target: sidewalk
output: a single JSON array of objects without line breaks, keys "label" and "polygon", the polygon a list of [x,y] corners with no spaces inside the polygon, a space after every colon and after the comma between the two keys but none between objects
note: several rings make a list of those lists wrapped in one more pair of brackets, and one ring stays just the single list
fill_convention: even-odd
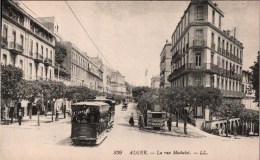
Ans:
[{"label": "sidewalk", "polygon": [[144,131],[165,135],[179,137],[197,138],[210,137],[215,137],[215,136],[202,131],[199,129],[189,124],[187,124],[187,134],[188,135],[184,134],[184,123],[182,122],[178,122],[178,127],[174,127],[176,126],[176,122],[172,122],[172,126],[171,131],[168,131],[168,128],[166,126],[166,121],[165,124],[164,130],[160,130],[144,129]]},{"label": "sidewalk", "polygon": [[29,116],[25,116],[22,118],[22,122],[20,126],[17,119],[15,119],[12,121],[14,122],[6,125],[4,124],[0,125],[3,127],[4,126],[16,127],[27,128],[29,127],[30,128],[43,126],[59,124],[65,123],[69,123],[71,118],[70,117],[66,115],[66,117],[64,120],[64,115],[59,115],[59,121],[55,121],[55,115],[53,118],[53,123],[52,120],[52,116],[48,114],[47,116],[42,115],[41,114],[39,118],[40,120],[40,126],[37,125],[38,120],[38,116],[34,114],[30,120]]}]

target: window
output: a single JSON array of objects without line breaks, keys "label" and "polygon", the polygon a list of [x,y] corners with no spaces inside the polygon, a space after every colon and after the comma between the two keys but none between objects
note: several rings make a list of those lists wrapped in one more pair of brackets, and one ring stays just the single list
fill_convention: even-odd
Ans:
[{"label": "window", "polygon": [[8,29],[7,25],[3,25],[3,33],[2,38],[7,41],[8,33]]},{"label": "window", "polygon": [[201,84],[201,75],[196,75],[195,78],[195,86],[200,86]]},{"label": "window", "polygon": [[24,41],[24,36],[22,35],[20,35],[20,42],[22,47],[23,47]]},{"label": "window", "polygon": [[49,78],[52,79],[52,71],[50,70],[49,74],[50,72],[50,74]]},{"label": "window", "polygon": [[3,54],[2,64],[5,65],[7,65],[7,55],[5,54]]},{"label": "window", "polygon": [[212,31],[211,38],[211,44],[214,44],[214,33]]},{"label": "window", "polygon": [[217,63],[218,67],[221,67],[221,61],[219,56],[217,59]]},{"label": "window", "polygon": [[211,76],[210,79],[210,86],[213,87],[214,87],[214,82],[215,84],[214,77],[215,76]]},{"label": "window", "polygon": [[36,41],[36,53],[38,54],[39,53],[38,50],[38,43]]},{"label": "window", "polygon": [[23,71],[23,60],[20,60],[20,67]]},{"label": "window", "polygon": [[43,73],[44,75],[43,71],[43,67],[41,67],[41,78],[43,78]]},{"label": "window", "polygon": [[41,44],[41,53],[43,56],[44,49],[43,51],[43,46]]},{"label": "window", "polygon": [[220,46],[220,43],[221,41],[219,36],[218,39],[218,45],[217,43],[218,47],[219,52],[220,50],[219,51]]},{"label": "window", "polygon": [[221,15],[219,15],[219,27],[221,30]]},{"label": "window", "polygon": [[52,50],[50,50],[50,58],[51,60],[53,56],[52,55]]},{"label": "window", "polygon": [[30,43],[30,51],[32,54],[33,50],[33,40],[31,38]]},{"label": "window", "polygon": [[48,58],[48,48],[46,48],[46,58]]},{"label": "window", "polygon": [[226,90],[228,90],[228,80],[226,80],[225,87]]},{"label": "window", "polygon": [[215,24],[215,11],[213,9],[212,16],[212,23]]},{"label": "window", "polygon": [[196,18],[199,19],[203,19],[203,6],[197,6],[196,11]]},{"label": "window", "polygon": [[31,80],[32,78],[32,63],[29,63],[29,76]]},{"label": "window", "polygon": [[16,31],[14,29],[12,34],[13,38],[13,43],[16,44]]},{"label": "window", "polygon": [[196,39],[199,40],[203,40],[203,30],[201,29],[197,29],[196,32]]},{"label": "window", "polygon": [[224,79],[222,77],[221,84],[221,89],[224,89]]},{"label": "window", "polygon": [[226,60],[222,60],[222,67],[224,70],[225,61]]},{"label": "window", "polygon": [[195,65],[197,66],[201,66],[201,53],[196,53],[196,61]]},{"label": "window", "polygon": [[[211,53],[211,62],[213,65],[214,61],[214,53]],[[219,57],[218,56],[218,58],[219,58]]]}]

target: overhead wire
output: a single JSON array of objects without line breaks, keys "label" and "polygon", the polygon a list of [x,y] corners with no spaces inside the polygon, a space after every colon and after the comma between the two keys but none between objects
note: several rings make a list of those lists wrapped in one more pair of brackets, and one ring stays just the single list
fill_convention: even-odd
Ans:
[{"label": "overhead wire", "polygon": [[112,66],[100,50],[96,44],[93,40],[92,38],[86,30],[79,19],[78,18],[77,16],[67,1],[65,0],[65,2],[69,8],[70,10],[73,14],[76,19],[84,31],[87,36],[95,47],[105,60],[112,69]]},{"label": "overhead wire", "polygon": [[[78,18],[77,16],[71,7],[68,3],[66,0],[65,2],[70,10],[73,14],[76,19],[84,31],[87,36],[98,51],[102,56],[104,59],[112,69],[112,66],[108,60],[106,58],[100,50],[96,44],[93,40],[92,38],[86,30],[79,19]],[[38,18],[41,18],[33,11],[25,4],[20,0],[18,1],[22,4],[30,11]],[[42,21],[46,23],[48,23],[43,19],[40,20]]]}]

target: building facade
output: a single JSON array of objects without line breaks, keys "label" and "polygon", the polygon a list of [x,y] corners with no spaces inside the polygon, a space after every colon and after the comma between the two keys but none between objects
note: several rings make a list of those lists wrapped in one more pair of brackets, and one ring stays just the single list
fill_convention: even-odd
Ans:
[{"label": "building facade", "polygon": [[153,76],[151,79],[151,87],[152,89],[159,88],[160,88],[160,80],[161,80],[159,75],[157,76]]},{"label": "building facade", "polygon": [[170,87],[170,82],[168,80],[168,76],[170,75],[171,71],[171,59],[172,55],[171,48],[172,47],[170,43],[166,39],[166,44],[164,46],[162,51],[160,55],[160,60],[161,58],[160,63],[160,88],[163,88]]},{"label": "building facade", "polygon": [[171,86],[178,86],[182,87],[187,86],[197,86],[201,85],[205,87],[214,87],[220,89],[223,94],[224,101],[235,101],[240,102],[244,96],[242,89],[242,75],[243,53],[243,44],[236,39],[234,32],[222,31],[222,22],[224,15],[223,13],[216,4],[209,0],[201,0],[197,1],[191,1],[188,7],[185,11],[172,36],[172,46],[171,50],[173,54],[171,64],[171,73],[168,78],[171,83]]},{"label": "building facade", "polygon": [[111,80],[110,84],[111,88],[111,93],[114,94],[118,95],[125,96],[127,95],[125,81],[125,76],[124,76],[118,71],[116,71],[112,69]]},{"label": "building facade", "polygon": [[62,45],[66,50],[67,55],[65,56],[61,66],[63,66],[66,71],[70,74],[70,77],[71,85],[81,86],[85,86],[91,89],[101,92],[103,92],[103,65],[102,60],[96,57],[89,57],[86,52],[83,52],[75,46],[75,45],[68,41],[60,41],[62,42],[57,42],[58,45]]},{"label": "building facade", "polygon": [[55,50],[55,37],[51,31],[46,28],[34,18],[22,9],[19,4],[9,0],[7,1],[3,1],[2,6],[2,27],[1,50],[1,63],[5,65],[7,64],[11,64],[22,69],[24,74],[24,79],[29,80],[54,80]]},{"label": "building facade", "polygon": [[258,106],[257,102],[254,102],[255,98],[255,90],[253,90],[252,81],[252,73],[248,71],[243,70],[242,73],[242,92],[244,92],[246,96],[242,99],[242,104],[244,104],[246,109],[259,110],[259,106]]}]

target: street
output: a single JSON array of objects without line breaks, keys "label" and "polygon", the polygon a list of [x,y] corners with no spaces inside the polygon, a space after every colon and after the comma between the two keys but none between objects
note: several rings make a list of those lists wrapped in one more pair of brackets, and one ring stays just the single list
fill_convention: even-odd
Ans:
[{"label": "street", "polygon": [[71,143],[70,138],[71,127],[69,118],[61,120],[57,122],[45,123],[41,123],[41,126],[36,126],[36,121],[32,121],[24,122],[21,127],[17,123],[10,125],[1,125],[1,156],[2,160],[26,160],[30,159],[39,160],[70,160],[75,159],[79,160],[94,159],[105,159],[109,160],[120,159],[161,159],[206,159],[215,160],[226,159],[230,160],[237,159],[245,159],[256,160],[258,159],[259,145],[258,137],[242,137],[239,139],[220,137],[211,135],[200,138],[177,137],[157,134],[139,130],[137,126],[137,121],[135,118],[135,127],[131,127],[128,123],[129,117],[132,111],[136,115],[134,105],[130,103],[126,111],[121,111],[121,105],[116,105],[116,114],[114,128],[108,133],[108,137],[99,145],[95,146],[83,146],[85,145],[76,146]]}]

